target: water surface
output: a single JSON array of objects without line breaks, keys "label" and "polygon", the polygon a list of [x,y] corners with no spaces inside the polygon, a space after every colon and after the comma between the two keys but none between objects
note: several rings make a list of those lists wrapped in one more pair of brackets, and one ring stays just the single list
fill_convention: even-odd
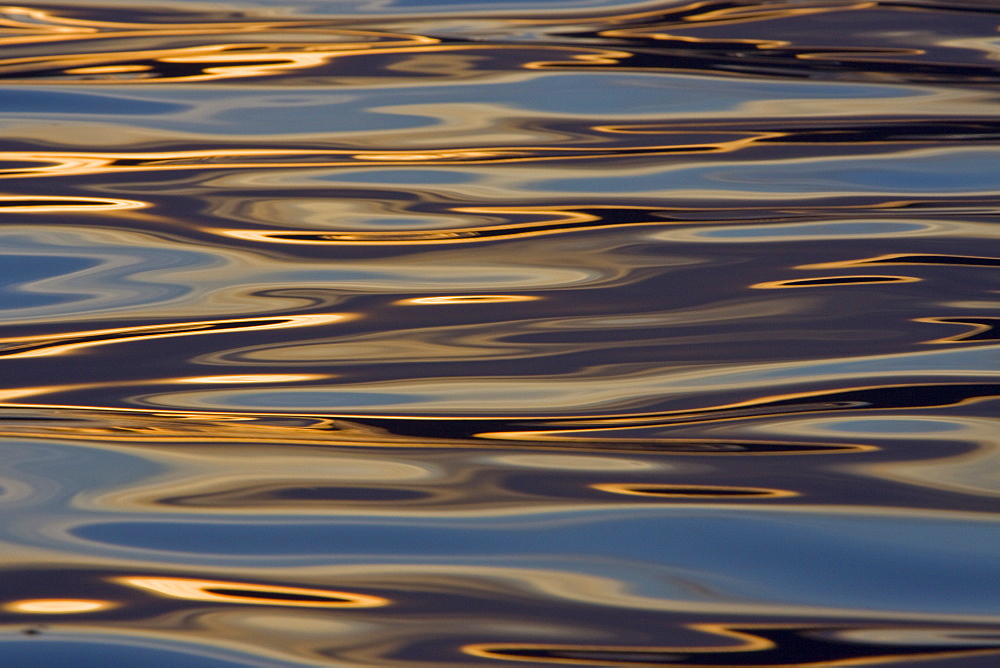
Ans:
[{"label": "water surface", "polygon": [[0,311],[0,498],[4,511],[0,651],[9,665],[318,666],[792,666],[849,665],[995,666],[1000,648],[998,553],[1000,257],[1000,10],[990,1],[716,2],[337,0],[136,3],[77,0],[4,7],[0,16]]}]

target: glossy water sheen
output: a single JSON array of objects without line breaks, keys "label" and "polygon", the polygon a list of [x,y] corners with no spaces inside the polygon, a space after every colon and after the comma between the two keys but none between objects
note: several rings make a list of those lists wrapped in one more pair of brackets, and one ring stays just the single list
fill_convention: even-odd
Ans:
[{"label": "glossy water sheen", "polygon": [[11,666],[812,666],[847,665],[996,666],[1000,660],[998,364],[1000,237],[1000,7],[992,0],[653,2],[570,0],[236,0],[232,3],[69,0],[4,8],[0,25],[0,260],[0,498],[1,508],[0,664]]}]

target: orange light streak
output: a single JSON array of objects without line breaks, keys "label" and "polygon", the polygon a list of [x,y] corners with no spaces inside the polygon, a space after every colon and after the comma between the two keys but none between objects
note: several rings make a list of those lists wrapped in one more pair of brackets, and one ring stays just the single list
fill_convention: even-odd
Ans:
[{"label": "orange light streak", "polygon": [[258,605],[318,608],[367,608],[388,605],[390,601],[384,598],[362,594],[306,588],[168,577],[116,577],[111,581],[150,591],[169,597],[197,601]]}]

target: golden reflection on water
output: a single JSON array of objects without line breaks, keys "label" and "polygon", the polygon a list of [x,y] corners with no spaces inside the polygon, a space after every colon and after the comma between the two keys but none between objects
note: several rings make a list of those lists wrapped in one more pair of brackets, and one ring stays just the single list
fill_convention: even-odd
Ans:
[{"label": "golden reflection on water", "polygon": [[971,317],[954,317],[950,318],[938,317],[916,318],[915,322],[924,322],[936,324],[951,324],[970,327],[972,329],[964,333],[932,340],[925,343],[931,344],[954,343],[970,343],[986,341],[993,342],[998,338],[997,329],[1000,324],[1000,318],[992,317],[975,318]]},{"label": "golden reflection on water", "polygon": [[411,304],[424,305],[472,304],[477,303],[504,303],[540,300],[542,297],[526,295],[456,295],[454,296],[443,296],[416,298],[401,300],[395,303],[403,305]]},{"label": "golden reflection on water", "polygon": [[208,334],[230,331],[252,331],[321,325],[345,321],[359,317],[355,314],[317,314],[313,315],[291,315],[278,318],[247,318],[126,327],[98,330],[72,332],[55,336],[45,335],[0,338],[0,358],[15,359],[60,355],[98,346],[125,342]]},{"label": "golden reflection on water", "polygon": [[87,197],[67,197],[47,196],[29,197],[12,195],[10,196],[0,196],[0,213],[75,213],[98,212],[144,208],[150,205],[146,202],[123,199]]},{"label": "golden reflection on water", "polygon": [[324,380],[330,378],[330,374],[239,374],[233,375],[198,376],[172,379],[172,382],[203,384],[242,384],[247,383],[251,384],[266,383],[297,382],[313,380]]},{"label": "golden reflection on water", "polygon": [[814,269],[837,268],[878,265],[915,264],[944,265],[1000,266],[1000,258],[980,256],[954,256],[939,254],[916,254],[894,253],[874,257],[798,266],[797,269]]},{"label": "golden reflection on water", "polygon": [[798,496],[797,492],[786,490],[759,488],[733,487],[712,485],[683,485],[648,483],[599,483],[590,485],[592,488],[609,493],[650,497],[681,498],[695,499],[710,498],[784,498]]},{"label": "golden reflection on water", "polygon": [[11,612],[39,614],[72,614],[94,612],[106,610],[116,607],[116,603],[109,601],[74,599],[33,599],[8,602],[3,605],[3,609]]},{"label": "golden reflection on water", "polygon": [[[761,369],[686,369],[672,373],[598,378],[502,379],[490,384],[480,379],[424,380],[353,384],[349,390],[371,398],[365,410],[337,409],[339,385],[312,386],[310,402],[318,414],[335,412],[341,417],[398,417],[416,420],[464,420],[513,418],[526,420],[543,414],[553,440],[582,435],[597,429],[629,429],[640,426],[722,422],[802,413],[893,408],[892,395],[922,394],[920,406],[951,406],[993,401],[996,396],[995,384],[939,382],[929,386],[916,383],[896,383],[877,386],[850,386],[854,373],[830,374],[830,380],[837,381],[838,389],[779,392],[797,384],[793,373],[787,379],[777,374],[793,365],[776,364],[767,370],[768,388],[776,393],[730,403],[655,411],[613,412],[607,386],[622,385],[633,387],[633,401],[641,401],[644,391],[652,392],[671,380],[687,396],[709,392],[717,382],[730,381],[733,388],[754,384]],[[133,403],[173,410],[222,411],[253,406],[254,390],[235,389],[155,393],[133,397]],[[280,402],[281,389],[276,388],[265,406],[276,413],[309,413],[298,396],[299,406]],[[514,429],[503,437],[486,430],[481,436],[532,440],[532,433]],[[947,360],[955,353],[947,350],[933,352],[931,359]],[[549,402],[550,411],[534,410],[532,400]],[[872,403],[871,399],[881,391],[889,395],[884,404]],[[444,405],[451,405],[452,413],[444,415]],[[567,427],[567,434],[560,434],[559,426]],[[511,388],[517,384],[523,388],[520,393]],[[565,411],[577,406],[576,415]],[[905,375],[920,376],[920,370]],[[988,371],[978,375],[989,377]]]},{"label": "golden reflection on water", "polygon": [[115,582],[155,592],[165,596],[190,600],[256,605],[271,605],[313,608],[364,608],[377,607],[389,604],[388,600],[374,596],[346,592],[239,582],[233,582],[164,577],[129,577],[114,578]]},{"label": "golden reflection on water", "polygon": [[[301,426],[271,424],[270,420],[290,418],[290,414],[257,412],[251,417],[244,413],[200,412],[153,409],[98,410],[70,405],[34,404],[12,401],[65,388],[42,387],[16,391],[4,398],[7,410],[27,409],[33,412],[0,426],[0,436],[25,436],[67,438],[75,440],[158,444],[221,444],[258,443],[268,445],[354,446],[388,448],[510,448],[567,451],[643,451],[685,456],[742,456],[855,453],[879,450],[877,446],[840,442],[834,444],[793,440],[774,442],[741,438],[673,438],[661,435],[651,436],[628,424],[628,419],[622,416],[605,428],[593,427],[566,429],[567,421],[591,425],[586,418],[551,419],[552,428],[541,431],[518,431],[514,428],[493,432],[471,430],[466,437],[398,435],[378,426],[377,421],[406,420],[416,427],[446,419],[456,425],[479,418],[461,417],[379,416],[375,424],[368,424],[349,417],[333,419],[319,415],[300,415]],[[516,457],[516,461],[540,464],[541,460],[527,454]],[[564,467],[575,468],[563,455],[549,454]],[[68,415],[68,422],[64,424],[51,418],[58,415]],[[600,467],[612,466],[602,459]],[[641,424],[642,415],[634,417]],[[502,462],[515,462],[507,457]]]},{"label": "golden reflection on water", "polygon": [[601,148],[525,146],[476,148],[464,150],[427,151],[419,153],[411,151],[386,151],[359,153],[348,150],[321,150],[237,149],[197,151],[114,153],[104,152],[8,151],[0,152],[0,160],[16,163],[42,163],[38,166],[15,166],[0,170],[0,174],[7,178],[61,177],[92,174],[235,169],[247,169],[359,167],[375,161],[379,166],[400,165],[460,165],[522,163],[571,160],[575,162],[592,159],[653,156],[683,153],[728,153],[748,146],[762,135],[719,143],[662,144],[634,147]]},{"label": "golden reflection on water", "polygon": [[[966,657],[991,656],[1000,653],[1000,646],[990,632],[977,629],[894,629],[877,630],[816,626],[719,624],[701,623],[688,625],[691,630],[739,643],[735,645],[667,646],[520,643],[516,644],[472,644],[462,647],[463,651],[473,656],[508,661],[566,665],[615,666],[666,665],[688,668],[703,666],[722,668],[745,666],[749,668],[783,668],[895,664],[938,659],[960,659]],[[852,644],[861,638],[887,640],[858,646]],[[760,657],[733,653],[760,653]]]},{"label": "golden reflection on water", "polygon": [[[238,230],[216,229],[215,233],[231,237],[271,243],[302,244],[423,244],[462,243],[488,241],[500,238],[506,239],[525,238],[562,232],[570,232],[580,229],[618,228],[619,223],[601,223],[600,210],[613,208],[617,211],[623,208],[637,212],[656,212],[654,207],[617,207],[594,205],[586,208],[599,212],[577,211],[570,208],[545,208],[504,206],[482,207],[453,207],[453,211],[460,214],[495,215],[505,218],[521,216],[542,218],[536,221],[475,227],[460,227],[432,230],[319,230]],[[629,225],[663,225],[664,221],[651,219],[643,222],[630,222]]]},{"label": "golden reflection on water", "polygon": [[892,283],[906,283],[919,282],[921,278],[902,276],[880,275],[849,275],[847,276],[832,276],[817,278],[808,278],[773,281],[756,284],[749,287],[756,289],[807,288],[812,287],[877,284]]},{"label": "golden reflection on water", "polygon": [[[321,68],[340,58],[406,54],[412,59],[409,67],[395,66],[396,70],[436,74],[427,54],[458,54],[457,64],[461,65],[461,56],[511,51],[516,55],[522,47],[504,45],[444,44],[434,37],[359,30],[332,30],[328,28],[310,31],[278,33],[274,42],[226,42],[182,48],[140,50],[10,58],[0,60],[0,74],[34,75],[46,83],[82,85],[188,83],[280,75],[301,70]],[[567,65],[614,66],[631,55],[627,52],[605,49],[549,45],[536,49],[553,59],[525,62],[520,66],[526,70],[541,70]],[[142,31],[131,34],[105,33],[83,36],[76,34],[61,39],[71,42],[111,39],[125,37],[142,37]],[[215,30],[194,28],[190,30],[149,32],[159,38],[167,34],[212,36]],[[191,71],[178,75],[168,73],[178,64]],[[218,34],[218,40],[231,40],[232,34]],[[303,45],[298,43],[311,37],[314,43]],[[10,44],[10,40],[0,40],[0,44]],[[114,75],[131,74],[125,78]]]}]

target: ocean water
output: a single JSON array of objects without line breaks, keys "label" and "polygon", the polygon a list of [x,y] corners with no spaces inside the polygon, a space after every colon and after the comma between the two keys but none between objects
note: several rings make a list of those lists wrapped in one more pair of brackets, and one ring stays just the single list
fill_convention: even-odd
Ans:
[{"label": "ocean water", "polygon": [[994,0],[627,2],[612,0],[266,0],[201,1],[60,0],[0,8],[0,666],[366,667],[909,665],[970,668],[1000,666],[1000,355],[1000,5]]}]

